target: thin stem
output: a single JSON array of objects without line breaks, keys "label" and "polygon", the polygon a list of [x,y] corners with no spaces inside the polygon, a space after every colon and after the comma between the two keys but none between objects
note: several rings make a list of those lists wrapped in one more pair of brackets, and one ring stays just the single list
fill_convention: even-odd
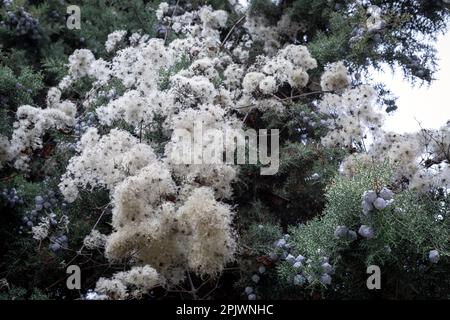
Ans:
[{"label": "thin stem", "polygon": [[191,277],[189,272],[187,272],[187,275],[188,279],[191,289],[190,293],[193,297],[194,299],[198,299],[197,293],[197,289],[195,288]]},{"label": "thin stem", "polygon": [[238,24],[239,24],[246,18],[246,14],[244,14],[232,27],[222,42],[220,46],[220,49],[222,49],[229,38],[232,34],[236,28]]},{"label": "thin stem", "polygon": [[164,43],[166,43],[168,38],[169,31],[171,27],[174,16],[177,9],[178,8],[179,0],[177,0],[176,4],[175,5],[174,9],[172,13],[171,20],[170,18],[169,25],[167,27],[164,39]]}]

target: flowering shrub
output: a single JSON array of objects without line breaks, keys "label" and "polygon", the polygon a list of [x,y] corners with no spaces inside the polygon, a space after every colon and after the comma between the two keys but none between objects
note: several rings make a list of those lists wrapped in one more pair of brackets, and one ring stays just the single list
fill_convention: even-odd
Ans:
[{"label": "flowering shrub", "polygon": [[[252,299],[296,297],[370,297],[372,293],[363,290],[367,266],[375,264],[383,269],[383,295],[393,298],[396,286],[406,296],[442,297],[448,294],[449,282],[444,280],[449,250],[449,127],[404,135],[383,131],[385,98],[383,90],[358,76],[365,65],[355,57],[366,54],[357,47],[391,25],[405,29],[405,20],[390,17],[385,6],[365,6],[358,2],[339,18],[325,10],[321,19],[330,19],[330,37],[340,37],[335,30],[340,21],[344,33],[350,23],[363,23],[361,34],[353,35],[350,59],[338,52],[332,59],[325,52],[334,41],[309,25],[300,8],[310,8],[310,1],[294,1],[292,13],[275,18],[259,12],[257,1],[247,11],[234,0],[220,7],[174,1],[151,6],[157,28],[155,33],[119,25],[104,37],[102,47],[76,48],[67,59],[65,71],[36,105],[34,91],[43,87],[39,76],[32,81],[32,70],[5,70],[0,76],[10,82],[26,80],[36,88],[14,99],[14,125],[0,134],[0,166],[5,190],[0,199],[9,214],[4,225],[15,225],[17,213],[23,224],[19,229],[26,250],[37,252],[34,265],[45,266],[54,274],[71,264],[79,264],[89,272],[83,282],[82,299],[141,299],[180,293],[194,299],[229,295]],[[238,165],[225,159],[223,150],[234,150],[247,140],[243,129],[280,129],[280,169],[272,176],[261,175],[259,169],[265,163]],[[191,154],[188,162],[180,161],[179,153],[190,148],[200,122],[202,126],[200,151]],[[217,144],[213,132],[226,132],[212,164],[201,161]],[[40,32],[17,27],[37,41]],[[232,280],[233,289],[220,282],[224,274]],[[317,8],[330,6],[331,1],[319,1]],[[439,293],[428,288],[440,282]],[[9,297],[18,294],[7,285]],[[46,288],[55,288],[56,282],[44,284]],[[180,139],[179,132],[187,133],[188,139]],[[5,253],[16,249],[8,243]],[[28,277],[38,279],[40,270]],[[318,41],[327,46],[318,51]],[[380,54],[379,63],[390,53]],[[6,231],[0,237],[13,237]],[[276,145],[269,145],[273,155]]]}]

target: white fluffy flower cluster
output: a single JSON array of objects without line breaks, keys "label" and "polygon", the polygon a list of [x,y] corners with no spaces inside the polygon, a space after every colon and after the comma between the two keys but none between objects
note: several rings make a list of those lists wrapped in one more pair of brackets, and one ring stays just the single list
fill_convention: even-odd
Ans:
[{"label": "white fluffy flower cluster", "polygon": [[370,32],[376,32],[381,30],[386,24],[385,20],[382,17],[382,12],[380,7],[373,5],[372,5],[367,9],[367,13],[369,16],[367,19],[366,24],[367,30]]},{"label": "white fluffy flower cluster", "polygon": [[328,66],[325,71],[322,75],[321,80],[321,87],[323,91],[332,91],[341,90],[346,88],[350,85],[351,80],[348,74],[348,71],[343,62],[338,62]]},{"label": "white fluffy flower cluster", "polygon": [[32,227],[32,231],[33,237],[35,240],[41,241],[48,237],[49,233],[50,225],[50,220],[48,219],[42,219],[39,223],[38,225]]},{"label": "white fluffy flower cluster", "polygon": [[[64,215],[58,217],[55,213],[51,212],[46,215],[41,217],[39,223],[35,226],[32,227],[31,231],[32,235],[35,240],[41,241],[49,237],[52,243],[52,235],[57,234],[62,231],[64,232],[68,232],[68,226],[70,222],[68,216]],[[58,248],[62,244],[57,243]]]},{"label": "white fluffy flower cluster", "polygon": [[4,138],[0,140],[0,159],[14,162],[14,167],[20,170],[27,170],[31,152],[42,148],[42,139],[45,133],[49,130],[65,130],[71,128],[75,123],[76,107],[71,101],[60,101],[61,92],[56,87],[49,90],[47,99],[48,107],[44,109],[28,105],[24,105],[18,108],[16,115],[17,120],[14,124],[14,130],[10,142]]},{"label": "white fluffy flower cluster", "polygon": [[[167,162],[170,166],[175,177],[187,185],[184,188],[183,193],[194,187],[204,186],[208,186],[214,189],[217,198],[227,198],[231,197],[231,182],[236,178],[237,172],[235,167],[223,163],[223,150],[231,150],[234,146],[234,137],[243,145],[244,137],[241,132],[237,130],[239,123],[233,118],[226,116],[224,109],[218,106],[205,104],[207,105],[201,105],[196,109],[187,109],[174,116],[171,129],[189,133],[188,137],[194,137],[196,133],[196,125],[202,124],[201,132],[202,148],[201,152],[192,152],[187,154],[191,161],[184,161],[178,157],[183,156],[183,150],[189,149],[192,142],[191,139],[182,139],[177,135],[172,136],[170,142],[166,145],[165,154],[167,158]],[[221,145],[217,145],[216,137],[216,133],[225,133],[222,138]],[[210,161],[208,163],[204,163],[207,156]]]},{"label": "white fluffy flower cluster", "polygon": [[156,156],[151,146],[143,143],[139,143],[139,140],[127,132],[121,130],[113,129],[108,135],[100,136],[96,128],[89,128],[78,143],[77,148],[81,153],[77,156],[73,157],[68,164],[66,171],[59,186],[62,193],[68,202],[72,202],[78,197],[80,189],[102,186],[112,191],[117,184],[125,179],[127,176],[136,174],[143,168],[155,160]]},{"label": "white fluffy flower cluster", "polygon": [[[149,145],[140,143],[132,136],[126,132],[113,129],[111,133],[100,138],[96,130],[91,128],[82,138],[78,146],[82,152],[79,156],[73,158],[60,186],[63,193],[68,201],[75,200],[80,187],[104,185],[111,191],[112,195],[114,232],[106,239],[106,256],[112,260],[121,260],[131,258],[152,266],[172,283],[177,283],[183,279],[186,268],[196,272],[214,275],[221,271],[224,264],[232,260],[235,249],[235,242],[231,227],[232,212],[229,207],[215,200],[214,192],[208,188],[183,185],[190,190],[186,200],[182,197],[178,198],[178,189],[167,166],[157,159]],[[87,240],[87,244],[92,243],[90,235]],[[199,250],[206,255],[197,254]]]},{"label": "white fluffy flower cluster", "polygon": [[[215,200],[212,189],[204,187],[194,189],[185,201],[176,201],[176,191],[175,184],[171,179],[170,173],[160,165],[156,164],[144,169],[139,176],[131,177],[124,181],[116,188],[113,198],[114,207],[113,214],[113,221],[114,231],[107,240],[106,247],[106,255],[110,260],[119,261],[131,256],[136,260],[152,266],[173,285],[184,279],[186,270],[214,276],[222,271],[224,265],[232,260],[236,247],[231,227],[232,213],[228,206]],[[147,190],[154,190],[151,194]]]},{"label": "white fluffy flower cluster", "polygon": [[117,30],[119,31],[114,31],[114,32],[108,35],[107,40],[105,44],[105,48],[107,52],[112,52],[116,47],[123,39],[127,33],[127,31],[125,30]]},{"label": "white fluffy flower cluster", "polygon": [[130,90],[123,95],[103,106],[96,109],[97,116],[101,124],[111,126],[116,121],[122,120],[136,128],[140,128],[142,123],[152,123],[155,115],[159,115],[163,116],[168,114],[172,110],[162,107],[173,105],[172,100],[173,96],[160,92],[154,91],[150,94],[146,95],[137,90]]},{"label": "white fluffy flower cluster", "polygon": [[248,34],[250,34],[253,40],[258,41],[262,41],[264,44],[264,52],[269,55],[275,54],[281,47],[281,37],[287,37],[293,39],[300,33],[306,31],[306,26],[304,23],[292,20],[288,14],[283,15],[276,25],[272,25],[264,18],[260,16],[252,16],[249,9],[247,12],[246,19],[244,26]]},{"label": "white fluffy flower cluster", "polygon": [[359,87],[346,89],[341,94],[333,93],[326,93],[323,97],[319,104],[319,111],[332,117],[329,121],[329,133],[322,139],[322,143],[327,146],[338,146],[348,148],[364,145],[364,141],[369,135],[374,136],[380,132],[384,119],[383,114],[375,109],[374,104],[376,97],[376,93],[374,89],[368,86],[361,86]]},{"label": "white fluffy flower cluster", "polygon": [[203,27],[207,27],[215,29],[216,28],[222,28],[226,26],[226,23],[228,18],[228,14],[226,11],[222,10],[215,10],[213,11],[210,6],[205,6],[200,9],[199,14],[200,19],[203,23]]},{"label": "white fluffy flower cluster", "polygon": [[169,10],[169,4],[166,2],[161,2],[159,5],[157,10],[156,11],[156,16],[158,20],[162,20],[162,17],[163,19],[165,13]]},{"label": "white fluffy flower cluster", "polygon": [[90,50],[86,49],[79,49],[74,51],[74,52],[69,58],[69,74],[75,78],[80,78],[85,76],[92,75],[92,71],[91,66],[95,59],[94,55]]},{"label": "white fluffy flower cluster", "polygon": [[[163,40],[132,36],[131,46],[117,51],[111,62],[104,62],[105,74],[112,79],[120,80],[126,88],[125,93],[96,108],[96,113],[101,124],[112,128],[105,135],[96,128],[88,128],[76,146],[78,154],[71,159],[60,184],[60,189],[67,201],[75,201],[79,196],[81,190],[91,190],[98,187],[106,188],[110,193],[112,208],[112,220],[113,232],[105,238],[95,231],[85,238],[85,246],[93,249],[104,245],[106,257],[112,261],[131,261],[135,264],[151,267],[158,279],[168,279],[158,283],[170,286],[184,280],[187,272],[215,276],[222,271],[226,263],[232,261],[236,250],[236,238],[231,226],[233,215],[231,207],[218,200],[231,197],[231,183],[236,177],[235,167],[225,163],[219,154],[220,161],[212,164],[180,164],[173,161],[175,152],[191,142],[186,140],[179,141],[174,134],[179,129],[193,134],[195,123],[201,123],[203,145],[212,145],[212,138],[207,134],[215,131],[233,134],[242,123],[226,111],[233,105],[233,98],[225,86],[217,87],[216,80],[232,61],[226,54],[219,51],[220,33],[217,29],[225,26],[227,16],[224,11],[214,11],[209,7],[204,7],[199,10],[172,17],[174,23],[189,22],[179,29],[185,36],[165,45]],[[137,284],[117,274],[110,279],[99,279],[96,290],[96,297],[122,299],[139,292],[127,290]],[[142,128],[149,131],[155,115],[165,118],[163,132],[168,140],[163,156],[157,156],[153,150],[151,142],[138,134]],[[98,61],[82,50],[71,55],[69,76],[73,79],[85,76],[98,78],[87,68]],[[189,67],[170,74],[167,88],[159,85],[161,70],[170,70],[186,52],[191,63]],[[83,106],[89,106],[100,89],[95,82]],[[116,122],[124,121],[134,129],[131,133],[115,128]],[[243,74],[235,81],[235,86],[240,88]],[[162,17],[167,10],[163,4],[160,8]]]},{"label": "white fluffy flower cluster", "polygon": [[164,283],[164,279],[160,277],[156,270],[147,265],[142,266],[134,266],[131,270],[114,274],[112,278],[109,279],[105,278],[100,278],[97,282],[95,292],[89,292],[86,298],[90,300],[123,300],[129,298],[139,298],[153,288]]},{"label": "white fluffy flower cluster", "polygon": [[345,174],[352,175],[352,169],[357,162],[364,164],[370,163],[374,161],[387,161],[395,167],[395,175],[394,180],[399,181],[407,182],[410,188],[422,192],[437,188],[442,188],[446,189],[450,187],[450,167],[447,162],[450,157],[448,152],[450,145],[449,141],[450,135],[449,127],[446,126],[438,130],[422,130],[416,133],[408,133],[402,134],[380,131],[375,137],[373,144],[366,153],[355,154],[347,158],[343,164],[343,170]]},{"label": "white fluffy flower cluster", "polygon": [[[263,56],[259,56],[256,62],[245,71],[233,64],[229,65],[225,72],[225,83],[228,88],[231,97],[239,97],[235,104],[235,108],[244,113],[253,108],[264,110],[270,109],[274,110],[283,111],[284,107],[281,101],[274,95],[282,86],[287,85],[296,90],[301,90],[306,87],[309,81],[309,76],[307,71],[317,67],[317,62],[310,54],[306,47],[299,45],[289,45],[279,51],[272,58]],[[237,83],[243,76],[242,89],[238,87]]]},{"label": "white fluffy flower cluster", "polygon": [[102,234],[97,230],[93,229],[90,234],[85,237],[83,241],[84,246],[88,249],[93,249],[100,248],[104,247],[106,240],[106,235]]},{"label": "white fluffy flower cluster", "polygon": [[69,58],[68,69],[68,75],[64,77],[58,86],[60,90],[64,90],[70,87],[76,80],[84,77],[88,77],[96,80],[95,84],[101,85],[106,83],[110,78],[110,67],[108,63],[102,59],[96,60],[93,53],[87,49],[77,49]]},{"label": "white fluffy flower cluster", "polygon": [[312,58],[306,47],[298,45],[289,45],[279,51],[273,58],[266,58],[258,62],[259,66],[257,65],[250,67],[256,71],[246,73],[243,82],[243,92],[248,94],[259,90],[264,94],[268,94],[275,93],[281,85],[287,83],[296,89],[300,89],[306,86],[309,80],[309,76],[306,71],[316,68],[317,64],[316,60]]}]

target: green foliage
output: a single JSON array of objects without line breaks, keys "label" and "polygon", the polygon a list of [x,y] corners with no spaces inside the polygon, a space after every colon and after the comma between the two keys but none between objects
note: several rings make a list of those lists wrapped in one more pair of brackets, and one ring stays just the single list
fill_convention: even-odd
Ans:
[{"label": "green foliage", "polygon": [[0,300],[24,300],[24,296],[25,296],[27,292],[24,288],[18,287],[14,287],[13,285],[13,287],[9,289],[9,288],[3,292],[0,293]]},{"label": "green foliage", "polygon": [[274,111],[268,111],[263,114],[252,113],[248,116],[247,125],[256,128],[275,128],[280,130],[280,166],[277,174],[269,177],[260,175],[259,169],[252,167],[242,167],[240,177],[241,183],[237,192],[239,196],[237,202],[247,204],[250,200],[252,205],[240,207],[240,219],[247,222],[252,220],[255,200],[260,201],[271,213],[269,220],[259,220],[263,222],[277,221],[285,228],[289,225],[304,221],[322,212],[324,205],[324,200],[323,196],[325,188],[337,171],[338,164],[346,154],[340,149],[325,149],[317,141],[326,133],[326,129],[321,122],[321,116],[305,104],[293,104],[286,112],[282,113]]},{"label": "green foliage", "polygon": [[[364,217],[361,205],[362,194],[368,190],[378,190],[391,182],[392,170],[387,164],[374,164],[371,168],[363,167],[357,168],[355,175],[351,178],[338,176],[328,189],[326,194],[327,204],[323,214],[303,224],[291,227],[289,240],[295,254],[301,254],[312,261],[301,270],[310,280],[307,290],[321,289],[326,297],[334,294],[333,289],[339,290],[338,295],[356,298],[372,295],[365,287],[366,276],[365,271],[368,265],[378,265],[383,273],[383,285],[380,294],[387,298],[418,296],[429,297],[433,294],[421,288],[432,284],[422,282],[426,277],[434,280],[436,286],[446,287],[448,283],[439,270],[442,266],[435,266],[428,262],[428,251],[438,249],[443,264],[447,265],[450,246],[449,239],[449,226],[447,220],[441,221],[437,219],[435,211],[430,210],[430,206],[437,206],[436,202],[429,198],[420,198],[412,192],[399,190],[395,196],[393,204],[383,210],[374,210]],[[334,232],[337,226],[344,225],[356,232],[362,224],[369,225],[376,231],[373,239],[358,238],[354,241],[343,239],[336,239]],[[333,276],[333,285],[327,292],[320,282],[322,258],[327,257],[337,272]],[[289,284],[299,271],[293,268],[291,264],[284,262],[279,267],[279,276]],[[400,286],[394,292],[393,285]]]},{"label": "green foliage", "polygon": [[[352,51],[350,47],[349,36],[351,34],[352,28],[350,19],[347,19],[342,15],[336,12],[332,12],[329,17],[329,25],[326,31],[318,30],[316,35],[308,44],[308,48],[312,55],[314,57],[321,63],[333,62],[342,59],[349,59],[367,58],[366,52],[360,52],[356,51],[351,57],[348,53]],[[370,51],[371,46],[365,45],[366,51]]]},{"label": "green foliage", "polygon": [[165,90],[169,87],[170,83],[170,77],[182,70],[187,69],[190,65],[190,60],[188,56],[184,55],[178,59],[174,65],[167,69],[161,69],[160,71],[159,80],[159,84],[160,90]]},{"label": "green foliage", "polygon": [[307,222],[306,224],[295,227],[291,230],[295,248],[306,256],[316,256],[319,249],[324,256],[328,256],[335,251],[336,242],[334,238],[334,228],[339,225],[344,225],[354,230],[360,223],[360,219],[362,212],[361,201],[361,197],[364,192],[368,190],[372,190],[377,186],[382,186],[386,185],[390,182],[391,172],[390,168],[384,165],[378,167],[372,168],[356,168],[356,174],[351,179],[341,176],[337,176],[335,180],[327,190],[326,195],[327,205],[324,214]]},{"label": "green foliage", "polygon": [[43,78],[41,74],[34,72],[28,67],[23,67],[17,74],[9,67],[2,63],[0,66],[0,97],[2,101],[3,107],[14,111],[17,106],[25,104],[32,104],[34,99],[40,92],[43,87]]},{"label": "green foliage", "polygon": [[276,23],[278,20],[279,16],[281,12],[280,8],[272,1],[268,0],[255,0],[251,2],[250,12],[251,14],[256,16],[260,15],[265,17],[272,23]]},{"label": "green foliage", "polygon": [[244,242],[251,245],[251,250],[252,254],[263,255],[268,254],[272,251],[274,242],[282,237],[282,230],[280,226],[273,224],[263,224],[253,223],[248,229],[245,234]]},{"label": "green foliage", "polygon": [[[33,239],[30,230],[23,226],[22,217],[34,208],[34,197],[55,191],[58,199],[62,198],[58,191],[58,186],[60,173],[54,172],[54,178],[50,177],[42,181],[31,182],[23,176],[18,175],[0,184],[0,189],[15,187],[24,200],[24,204],[13,208],[5,207],[0,203],[2,213],[1,218],[0,236],[2,240],[0,247],[0,253],[2,257],[0,264],[0,278],[6,278],[11,285],[9,290],[1,290],[1,298],[8,299],[33,299],[37,300],[63,298],[58,294],[64,294],[66,298],[74,294],[66,290],[65,283],[66,271],[64,266],[69,262],[83,266],[84,274],[82,280],[86,287],[91,286],[106,269],[95,266],[105,264],[105,260],[100,252],[93,253],[86,250],[77,252],[83,245],[83,238],[89,234],[94,226],[101,232],[110,233],[110,226],[102,221],[110,211],[108,193],[104,190],[95,190],[83,193],[82,199],[71,204],[61,203],[52,210],[59,220],[65,214],[71,222],[67,233],[68,241],[68,247],[54,253],[48,246],[52,243],[47,239],[41,242]],[[111,265],[106,270],[115,266]]]}]

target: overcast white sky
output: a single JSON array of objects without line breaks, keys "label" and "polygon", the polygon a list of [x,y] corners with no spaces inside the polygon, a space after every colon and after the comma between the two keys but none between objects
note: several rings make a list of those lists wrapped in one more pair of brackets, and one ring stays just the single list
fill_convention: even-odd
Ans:
[{"label": "overcast white sky", "polygon": [[437,44],[440,71],[435,76],[436,80],[429,86],[415,87],[403,79],[401,70],[394,74],[389,70],[384,73],[377,74],[374,78],[386,84],[393,92],[398,97],[397,104],[399,108],[392,116],[388,116],[385,126],[386,129],[398,132],[412,132],[420,129],[417,121],[420,121],[423,128],[438,128],[446,124],[450,117],[450,31],[446,35],[440,36]]}]

